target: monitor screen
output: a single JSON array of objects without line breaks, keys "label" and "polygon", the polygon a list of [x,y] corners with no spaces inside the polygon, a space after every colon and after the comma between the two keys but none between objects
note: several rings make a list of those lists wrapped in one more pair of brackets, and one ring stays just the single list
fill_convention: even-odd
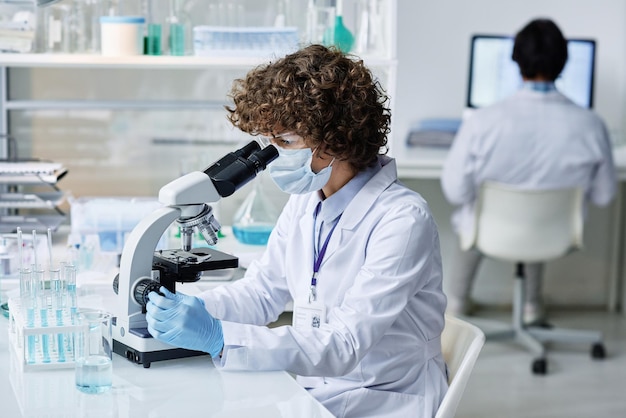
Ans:
[{"label": "monitor screen", "polygon": [[[510,36],[490,35],[473,35],[471,45],[467,101],[467,107],[478,108],[490,105],[510,95],[520,88],[522,81],[518,65],[511,59],[514,42],[514,38]],[[556,81],[556,87],[563,94],[579,105],[588,108],[592,108],[595,55],[595,41],[586,39],[568,39],[568,59],[562,72]]]}]

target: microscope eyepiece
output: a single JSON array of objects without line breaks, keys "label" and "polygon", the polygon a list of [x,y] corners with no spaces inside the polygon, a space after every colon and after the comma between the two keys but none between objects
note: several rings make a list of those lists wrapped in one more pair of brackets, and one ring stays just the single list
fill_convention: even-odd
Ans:
[{"label": "microscope eyepiece", "polygon": [[224,170],[228,169],[232,165],[237,163],[237,161],[246,159],[256,151],[260,150],[260,145],[256,141],[252,141],[240,149],[238,149],[225,155],[216,162],[204,170],[204,173],[208,175],[212,179],[218,176]]},{"label": "microscope eyepiece", "polygon": [[268,146],[254,153],[248,157],[248,160],[252,162],[257,168],[257,173],[265,169],[267,165],[279,156],[277,149],[272,145],[268,145]]},{"label": "microscope eyepiece", "polygon": [[221,197],[227,197],[254,178],[260,171],[264,170],[271,161],[278,157],[278,151],[272,144],[262,149],[256,141],[253,141],[242,148],[227,155],[211,166],[204,171],[211,179],[217,191]]},{"label": "microscope eyepiece", "polygon": [[252,154],[260,150],[261,149],[259,143],[255,141],[251,141],[250,143],[239,149],[234,152],[237,156],[241,157],[246,158],[250,157]]}]

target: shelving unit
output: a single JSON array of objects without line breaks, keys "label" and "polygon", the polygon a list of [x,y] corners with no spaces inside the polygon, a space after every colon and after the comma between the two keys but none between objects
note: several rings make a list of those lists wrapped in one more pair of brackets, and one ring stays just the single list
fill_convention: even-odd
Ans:
[{"label": "shelving unit", "polygon": [[[65,199],[65,194],[55,184],[67,173],[67,169],[60,164],[33,161],[19,162],[0,162],[0,183],[7,192],[0,193],[0,233],[13,233],[19,227],[26,231],[36,230],[43,233],[49,228],[55,231],[65,219],[65,214],[58,208]],[[34,188],[41,186],[52,190],[43,192],[33,191],[24,191],[25,187]],[[21,212],[26,210],[26,214]]]},{"label": "shelving unit", "polygon": [[[224,94],[228,83],[248,70],[271,59],[267,57],[222,56],[218,57],[184,56],[156,56],[106,57],[96,54],[50,53],[0,54],[0,158],[8,158],[8,145],[2,142],[2,135],[18,136],[15,131],[21,127],[23,135],[25,125],[15,126],[15,115],[36,115],[24,118],[26,125],[26,141],[42,141],[40,132],[47,136],[46,128],[48,121],[38,116],[43,113],[62,112],[75,114],[102,111],[109,111],[119,115],[128,110],[133,127],[152,122],[154,118],[162,121],[163,111],[182,112],[192,115],[209,113],[204,120],[222,118],[222,110],[227,98]],[[396,79],[396,18],[397,0],[376,0],[383,10],[384,47],[376,50],[376,54],[366,53],[358,55],[380,80],[391,99],[392,113]],[[180,80],[195,78],[202,90],[195,85],[179,95],[169,93],[158,95],[144,89],[148,94],[135,96],[113,89],[91,91],[80,95],[86,83],[101,84],[104,76],[112,81],[118,74],[121,79],[129,76],[134,79],[155,76],[158,83],[177,85]],[[198,143],[202,147],[216,147],[214,153],[223,152],[220,148],[235,143],[237,139],[223,138],[208,121],[206,126],[190,135],[189,143]],[[356,5],[368,3],[373,0],[343,0],[346,25],[356,31]],[[138,173],[135,167],[128,165],[129,174],[139,177],[143,184],[160,182],[162,177],[144,180],[150,174],[147,169]],[[88,173],[86,166],[78,167],[68,160],[68,168],[86,181],[94,174]],[[302,25],[308,1],[290,3],[300,20],[298,25]],[[37,155],[33,152],[31,156],[63,160],[65,154]],[[76,75],[77,87],[73,86],[74,79],[61,79],[60,72]],[[111,182],[120,182],[122,168],[112,175]],[[73,84],[63,91],[57,87],[56,82]],[[176,154],[166,157],[156,156],[170,162],[180,157]],[[276,0],[263,0],[269,8],[276,7]],[[68,138],[67,151],[78,152]],[[44,141],[67,140],[53,135]],[[260,8],[257,2],[249,2],[250,7]],[[113,129],[98,132],[107,136]],[[201,84],[210,78],[212,85]],[[53,79],[52,84],[42,85],[49,79]],[[39,131],[34,132],[35,118]],[[186,138],[180,135],[176,139],[183,139],[183,146]],[[132,111],[141,111],[145,118]],[[156,85],[154,91],[165,86]],[[19,94],[15,93],[15,86],[19,87]],[[157,173],[164,177],[171,173]],[[74,132],[70,136],[74,137],[80,134]],[[164,132],[165,140],[171,139]],[[197,152],[189,147],[189,153]],[[152,140],[150,146],[158,143]],[[116,122],[111,119],[109,126]],[[151,136],[159,140],[163,137]]]}]

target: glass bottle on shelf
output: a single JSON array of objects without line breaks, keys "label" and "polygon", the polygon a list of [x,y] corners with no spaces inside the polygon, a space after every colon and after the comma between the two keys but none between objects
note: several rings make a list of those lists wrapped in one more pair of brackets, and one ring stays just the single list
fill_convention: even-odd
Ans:
[{"label": "glass bottle on shelf", "polygon": [[255,184],[253,189],[235,213],[232,224],[232,231],[237,240],[244,244],[259,245],[263,245],[267,244],[269,236],[274,227],[280,213],[265,194],[262,185],[263,174],[254,180]]},{"label": "glass bottle on shelf", "polygon": [[147,20],[146,31],[144,41],[144,53],[147,55],[163,55],[162,46],[162,32],[163,30],[160,17],[158,14],[159,9],[164,5],[151,0],[146,0],[144,4],[144,11]]},{"label": "glass bottle on shelf", "polygon": [[334,32],[336,12],[333,2],[328,0],[322,1],[309,0],[306,13],[305,43],[310,44],[321,44],[328,46],[333,44],[335,35]]},{"label": "glass bottle on shelf", "polygon": [[188,26],[185,21],[186,20],[182,14],[182,10],[178,5],[176,0],[169,0],[169,14],[166,20],[168,29],[168,39],[169,55],[178,56],[186,55],[186,39],[188,36],[186,27]]},{"label": "glass bottle on shelf", "polygon": [[336,5],[336,14],[335,18],[333,44],[345,53],[351,52],[354,42],[354,37],[350,30],[345,26],[343,18],[343,0],[337,0]]},{"label": "glass bottle on shelf", "polygon": [[51,52],[58,53],[70,53],[70,47],[71,10],[69,5],[65,2],[61,2],[37,9],[39,23],[38,26],[38,51],[47,53]]},{"label": "glass bottle on shelf", "polygon": [[356,19],[355,53],[360,54],[383,55],[385,52],[385,41],[384,37],[386,28],[385,25],[385,8],[382,0],[358,0],[355,4],[354,14]]},{"label": "glass bottle on shelf", "polygon": [[354,37],[349,29],[344,24],[342,15],[336,15],[335,18],[334,34],[333,43],[336,46],[345,53],[351,52],[354,42]]}]

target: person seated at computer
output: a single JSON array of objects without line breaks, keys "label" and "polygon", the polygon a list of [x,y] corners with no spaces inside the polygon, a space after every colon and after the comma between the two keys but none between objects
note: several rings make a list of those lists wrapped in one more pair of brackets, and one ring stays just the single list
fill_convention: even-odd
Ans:
[{"label": "person seated at computer", "polygon": [[[493,105],[477,110],[463,122],[455,138],[443,168],[441,183],[446,200],[457,207],[451,220],[456,234],[461,235],[473,229],[475,201],[481,182],[495,181],[518,186],[525,189],[545,189],[569,187],[583,187],[587,200],[598,206],[608,205],[616,192],[616,179],[610,139],[605,125],[599,116],[592,111],[577,105],[557,90],[555,81],[563,69],[568,58],[567,42],[557,25],[549,19],[536,19],[527,24],[515,37],[512,58],[518,65],[523,79],[523,87],[511,96]],[[482,255],[476,250],[463,251],[457,246],[450,256],[451,270],[447,275],[448,313],[466,316],[471,313],[470,293]],[[528,264],[524,318],[527,323],[537,323],[544,320],[544,309],[541,292],[543,264]]]}]

